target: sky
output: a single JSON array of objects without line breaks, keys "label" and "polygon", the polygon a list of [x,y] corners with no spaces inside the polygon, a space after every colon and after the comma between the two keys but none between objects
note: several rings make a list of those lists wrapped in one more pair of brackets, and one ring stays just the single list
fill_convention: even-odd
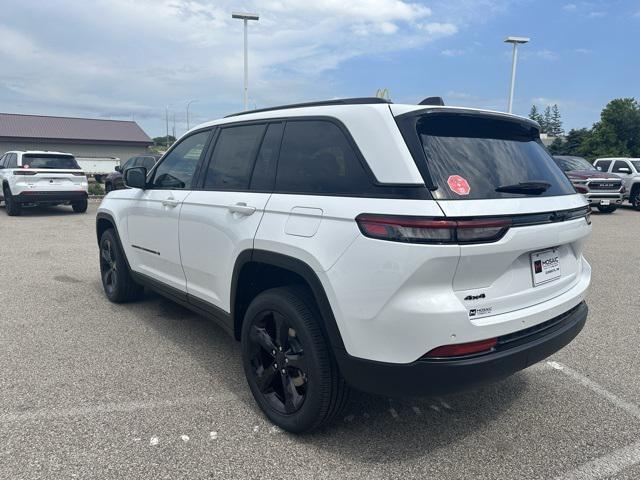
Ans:
[{"label": "sky", "polygon": [[187,105],[190,101],[190,126],[242,110],[243,54],[242,21],[231,19],[231,11],[241,10],[260,13],[260,21],[250,22],[249,41],[250,108],[258,108],[290,103],[346,97],[373,96],[379,88],[387,88],[395,103],[417,103],[427,96],[442,96],[446,104],[502,110],[507,109],[512,47],[502,42],[507,35],[528,36],[532,41],[520,48],[513,113],[527,115],[533,103],[542,109],[549,104],[559,105],[566,129],[592,126],[609,99],[640,96],[640,1],[466,0],[265,0],[261,1],[153,0],[3,0],[0,21],[0,112],[135,120],[151,137],[165,134],[165,115],[169,111],[170,127],[179,137],[187,128]]}]

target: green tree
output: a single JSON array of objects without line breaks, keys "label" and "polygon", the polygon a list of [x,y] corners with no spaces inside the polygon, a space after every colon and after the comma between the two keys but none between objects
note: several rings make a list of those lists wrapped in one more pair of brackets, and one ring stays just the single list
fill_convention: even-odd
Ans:
[{"label": "green tree", "polygon": [[535,121],[540,124],[541,124],[542,120],[542,117],[539,112],[537,106],[533,104],[530,111],[529,116],[530,119]]},{"label": "green tree", "polygon": [[555,136],[560,136],[564,134],[562,123],[561,116],[558,105],[554,104],[551,109],[550,122],[548,126],[549,130],[548,134]]},{"label": "green tree", "polygon": [[550,134],[550,131],[552,122],[552,118],[551,107],[547,105],[542,116],[542,121],[540,122],[542,133]]},{"label": "green tree", "polygon": [[601,120],[594,125],[590,135],[583,143],[583,153],[590,158],[605,156],[629,156],[636,157],[640,156],[640,106],[634,98],[613,99],[606,105],[601,114]]},{"label": "green tree", "polygon": [[155,146],[162,146],[171,145],[175,142],[176,138],[172,135],[168,135],[168,136],[155,137],[152,139],[154,143]]}]

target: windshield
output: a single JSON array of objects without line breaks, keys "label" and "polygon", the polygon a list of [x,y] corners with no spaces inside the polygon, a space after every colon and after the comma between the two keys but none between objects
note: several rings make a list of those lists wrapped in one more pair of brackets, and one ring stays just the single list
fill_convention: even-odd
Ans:
[{"label": "windshield", "polygon": [[73,156],[69,155],[29,154],[25,154],[22,158],[22,166],[28,166],[29,168],[40,169],[80,169],[80,167]]},{"label": "windshield", "polygon": [[576,194],[572,185],[540,142],[538,131],[528,124],[493,118],[455,113],[434,113],[425,115],[417,122],[417,128],[426,158],[430,175],[438,188],[432,193],[435,199],[465,199],[519,198],[532,195],[547,196]]},{"label": "windshield", "polygon": [[578,170],[586,171],[597,170],[593,165],[583,158],[579,157],[554,157],[555,161],[560,167],[564,171],[580,171]]}]

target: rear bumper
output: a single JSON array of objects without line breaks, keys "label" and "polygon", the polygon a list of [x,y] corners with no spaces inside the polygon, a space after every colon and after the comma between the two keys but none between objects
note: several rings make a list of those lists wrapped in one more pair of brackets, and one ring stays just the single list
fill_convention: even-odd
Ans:
[{"label": "rear bumper", "polygon": [[500,337],[498,346],[493,352],[465,358],[441,360],[420,360],[407,364],[396,364],[379,362],[353,357],[342,351],[335,351],[340,369],[348,384],[363,391],[390,396],[420,396],[445,393],[471,389],[482,384],[499,380],[542,360],[564,347],[580,332],[586,321],[588,309],[584,301],[574,308],[536,327]]},{"label": "rear bumper", "polygon": [[82,190],[77,191],[26,191],[14,196],[15,201],[22,204],[35,203],[62,202],[70,202],[86,200],[88,196],[87,192]]}]

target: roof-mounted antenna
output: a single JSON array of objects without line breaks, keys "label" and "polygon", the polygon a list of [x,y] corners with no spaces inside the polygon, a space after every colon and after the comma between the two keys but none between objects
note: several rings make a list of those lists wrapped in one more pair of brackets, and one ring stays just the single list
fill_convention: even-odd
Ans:
[{"label": "roof-mounted antenna", "polygon": [[434,97],[430,97],[426,98],[419,103],[419,105],[426,105],[441,106],[445,106],[445,104],[442,98],[443,97],[436,96],[432,96]]}]

